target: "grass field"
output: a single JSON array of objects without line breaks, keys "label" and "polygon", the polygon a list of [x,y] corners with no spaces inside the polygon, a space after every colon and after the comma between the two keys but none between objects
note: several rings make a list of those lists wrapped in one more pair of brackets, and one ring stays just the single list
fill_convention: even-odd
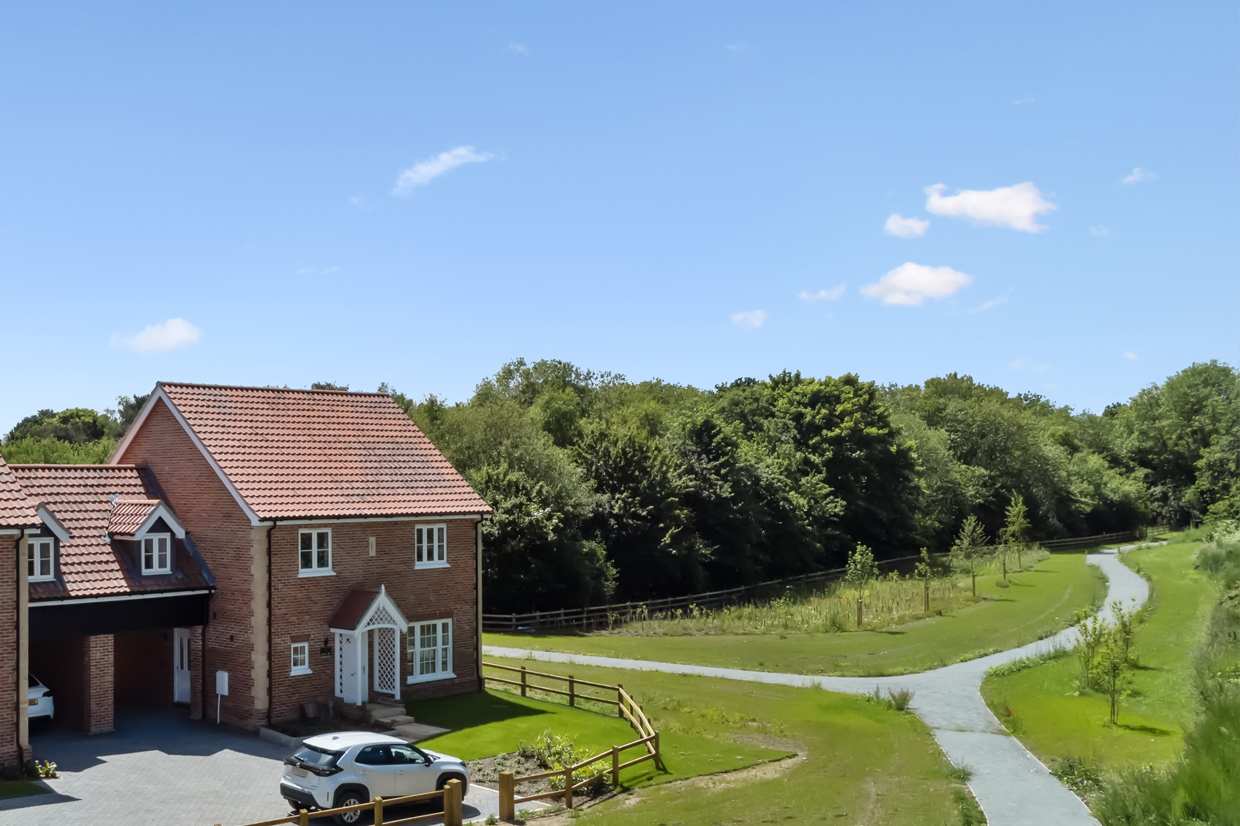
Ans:
[{"label": "grass field", "polygon": [[983,685],[983,696],[997,714],[1010,707],[1013,715],[999,717],[1042,760],[1073,755],[1106,767],[1143,763],[1161,763],[1174,759],[1183,745],[1183,728],[1191,724],[1196,704],[1191,655],[1202,639],[1217,593],[1209,579],[1193,567],[1199,545],[1188,543],[1142,549],[1128,554],[1124,560],[1151,579],[1152,591],[1146,612],[1134,635],[1134,650],[1140,665],[1134,676],[1133,695],[1122,702],[1119,726],[1109,726],[1107,700],[1099,695],[1078,693],[1079,664],[1074,654],[1003,677],[988,677]]},{"label": "grass field", "polygon": [[[595,754],[638,738],[634,730],[611,709],[608,714],[570,708],[565,704],[521,697],[504,691],[490,691],[483,694],[472,694],[406,703],[410,714],[421,722],[452,729],[449,733],[418,743],[423,747],[471,760],[515,751],[521,741],[532,742],[545,731],[573,737],[576,744]],[[675,757],[666,761],[669,772],[665,774],[651,772],[647,763],[622,771],[621,781],[628,787],[741,768],[787,756],[788,749],[772,749],[753,743],[732,742],[726,738],[706,737],[691,731],[670,730],[661,734],[661,745],[665,752]],[[625,759],[636,757],[640,751],[626,752]]]},{"label": "grass field", "polygon": [[[572,666],[575,677],[611,684],[622,683],[638,700],[660,734],[668,776],[658,777],[647,762],[622,779],[626,785],[650,786],[579,813],[576,822],[612,826],[659,824],[710,826],[714,824],[777,822],[791,824],[852,823],[885,826],[962,824],[961,814],[960,789],[949,776],[940,752],[924,725],[915,717],[860,698],[818,691],[683,676]],[[756,758],[775,757],[794,752],[792,760],[752,765]],[[730,763],[752,767],[722,775]],[[520,665],[519,661],[495,660],[501,664]]]},{"label": "grass field", "polygon": [[815,675],[874,676],[917,672],[991,652],[1019,646],[1067,627],[1076,611],[1099,603],[1106,588],[1093,566],[1086,566],[1084,551],[1055,554],[1029,571],[1011,575],[1009,587],[1002,587],[999,575],[978,576],[979,602],[954,612],[876,631],[809,633],[637,637],[603,634],[571,635],[528,635],[484,634],[484,644],[607,656]]}]

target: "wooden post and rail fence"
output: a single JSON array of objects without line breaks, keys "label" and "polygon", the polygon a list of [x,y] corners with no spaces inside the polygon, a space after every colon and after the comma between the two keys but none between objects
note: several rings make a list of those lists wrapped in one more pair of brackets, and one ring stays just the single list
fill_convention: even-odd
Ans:
[{"label": "wooden post and rail fence", "polygon": [[[594,629],[632,622],[655,614],[696,609],[706,611],[719,609],[725,606],[779,596],[788,588],[818,586],[841,579],[847,569],[838,568],[742,586],[676,597],[548,611],[504,614],[482,614],[483,630],[487,632],[511,633],[528,630],[567,629]],[[1152,528],[1045,541],[1034,543],[1047,551],[1070,551],[1143,538],[1157,533],[1160,529]],[[920,559],[920,555],[908,555],[879,561],[879,568],[910,566]]]},{"label": "wooden post and rail fence", "polygon": [[[422,823],[442,818],[443,826],[463,826],[463,793],[461,781],[453,779],[447,782],[442,790],[420,794],[386,799],[379,797],[368,803],[310,812],[304,809],[295,814],[281,818],[252,823],[244,826],[280,826],[284,824],[296,824],[300,826],[310,826],[312,820],[333,818],[338,815],[354,812],[372,812],[374,826],[400,826]],[[441,800],[443,809],[419,815],[392,819],[386,812],[394,807]]]},{"label": "wooden post and rail fence", "polygon": [[[657,767],[662,768],[658,731],[653,728],[639,704],[621,685],[611,685],[578,679],[571,675],[562,675],[484,662],[484,682],[498,685],[527,697],[533,692],[543,692],[566,697],[570,707],[584,701],[616,707],[618,716],[627,721],[638,736],[634,741],[616,746],[571,765],[532,775],[516,776],[506,770],[499,773],[499,819],[510,823],[515,819],[517,804],[546,799],[559,798],[568,809],[574,808],[574,792],[595,781],[597,776],[610,774],[613,787],[619,788],[621,770],[652,760]],[[516,787],[522,783],[560,779],[563,788],[537,794],[517,796]],[[544,683],[531,683],[531,678],[563,684],[566,688],[555,688]],[[622,754],[635,749],[642,750],[638,756],[625,760]],[[487,674],[485,669],[494,669],[512,677],[501,677]],[[578,781],[575,776],[585,771],[587,775]]]}]

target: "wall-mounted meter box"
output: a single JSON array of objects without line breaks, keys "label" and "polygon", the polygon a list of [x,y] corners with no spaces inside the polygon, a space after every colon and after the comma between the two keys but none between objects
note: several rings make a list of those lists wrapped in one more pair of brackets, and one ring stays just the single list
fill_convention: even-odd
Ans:
[{"label": "wall-mounted meter box", "polygon": [[229,692],[229,672],[220,670],[216,672],[216,684],[215,693],[220,696],[228,696]]}]

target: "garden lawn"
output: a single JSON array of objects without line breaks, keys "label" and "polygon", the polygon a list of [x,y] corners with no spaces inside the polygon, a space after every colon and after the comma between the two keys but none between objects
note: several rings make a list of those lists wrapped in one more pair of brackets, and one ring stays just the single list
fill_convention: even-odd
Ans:
[{"label": "garden lawn", "polygon": [[[1216,598],[1216,589],[1207,577],[1193,568],[1199,545],[1194,543],[1146,548],[1124,556],[1126,562],[1151,579],[1151,597],[1142,620],[1135,629],[1133,649],[1140,666],[1134,673],[1133,695],[1121,702],[1118,726],[1108,724],[1108,700],[1101,694],[1078,695],[1080,667],[1075,653],[1004,677],[988,677],[983,684],[983,695],[992,709],[1029,749],[1044,760],[1069,756],[1080,757],[1105,767],[1142,763],[1165,763],[1180,753],[1184,727],[1191,724],[1196,710],[1191,655],[1203,638]],[[1012,709],[1011,717],[1002,715],[1006,708]]]},{"label": "garden lawn", "polygon": [[50,790],[31,781],[19,780],[12,781],[0,781],[0,799],[6,799],[16,797],[48,793]]},{"label": "garden lawn", "polygon": [[1011,574],[1009,587],[1001,587],[999,575],[978,576],[979,602],[947,614],[874,631],[731,635],[653,636],[625,636],[618,634],[546,635],[484,634],[484,644],[616,657],[812,675],[877,676],[918,672],[1036,641],[1069,625],[1075,612],[1098,604],[1105,594],[1105,585],[1095,567],[1085,565],[1085,551],[1054,554],[1031,570]]},{"label": "garden lawn", "polygon": [[[421,722],[452,729],[449,733],[420,742],[419,746],[470,760],[516,751],[522,740],[532,743],[545,731],[571,736],[578,746],[596,754],[639,738],[629,724],[617,716],[614,707],[596,706],[607,713],[570,708],[566,704],[522,697],[503,691],[479,693],[406,703],[409,713]],[[724,738],[711,738],[688,732],[669,732],[660,736],[662,749],[679,756],[670,774],[651,772],[647,763],[622,771],[622,782],[628,785],[644,785],[650,782],[740,768],[786,756],[787,750],[773,750],[754,743],[736,743]],[[641,752],[635,749],[624,754],[625,760],[638,757]]]},{"label": "garden lawn", "polygon": [[[581,812],[578,823],[644,826],[657,823],[703,826],[714,824],[777,822],[792,824],[852,823],[931,826],[960,823],[958,789],[945,771],[945,761],[926,727],[911,713],[894,711],[861,698],[815,690],[675,675],[573,666],[573,676],[609,684],[621,683],[635,696],[659,733],[668,775],[660,775],[648,762],[623,773],[624,786],[644,786],[635,799],[624,796]],[[754,762],[760,747],[765,760],[796,752],[790,763],[764,764],[745,771],[703,779],[673,782]],[[501,664],[520,666],[522,661],[495,660]]]}]

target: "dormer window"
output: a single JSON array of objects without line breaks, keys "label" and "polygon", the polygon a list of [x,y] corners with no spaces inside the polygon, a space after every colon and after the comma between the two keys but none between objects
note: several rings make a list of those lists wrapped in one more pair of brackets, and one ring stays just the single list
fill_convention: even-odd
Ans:
[{"label": "dormer window", "polygon": [[142,574],[164,574],[171,573],[171,534],[148,534],[142,538]]},{"label": "dormer window", "polygon": [[54,580],[54,540],[50,538],[33,538],[28,540],[28,580],[33,582]]}]

